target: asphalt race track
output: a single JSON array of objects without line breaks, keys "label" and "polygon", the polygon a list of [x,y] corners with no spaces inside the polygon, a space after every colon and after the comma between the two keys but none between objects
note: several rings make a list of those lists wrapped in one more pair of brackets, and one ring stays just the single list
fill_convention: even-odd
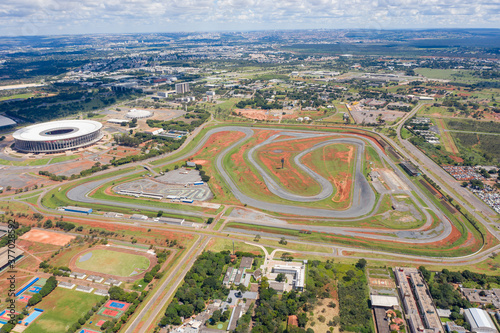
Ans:
[{"label": "asphalt race track", "polygon": [[[372,216],[377,210],[380,204],[380,200],[376,201],[376,196],[361,170],[362,164],[362,159],[366,144],[371,145],[382,159],[421,200],[435,213],[439,220],[438,227],[429,229],[433,219],[411,192],[407,193],[421,209],[427,221],[423,227],[413,230],[398,230],[367,228],[332,227],[311,225],[306,226],[308,230],[354,236],[358,235],[366,237],[369,232],[371,237],[380,240],[394,240],[396,236],[400,242],[423,243],[442,240],[449,236],[452,230],[451,223],[447,218],[393,162],[370,140],[364,141],[354,135],[349,135],[342,133],[343,138],[334,138],[317,144],[294,157],[296,164],[300,167],[318,182],[322,188],[321,192],[313,197],[317,200],[327,194],[332,185],[325,179],[308,168],[300,162],[301,157],[314,150],[333,143],[347,143],[357,145],[355,172],[353,187],[353,200],[349,209],[341,211],[298,206],[293,204],[279,204],[266,202],[249,196],[242,192],[224,168],[223,161],[226,155],[234,148],[242,144],[252,137],[254,133],[253,128],[236,126],[225,126],[209,130],[194,148],[177,158],[170,160],[162,165],[169,164],[185,160],[203,147],[210,136],[216,133],[228,131],[238,131],[244,133],[244,137],[225,149],[217,155],[215,166],[237,199],[243,203],[255,208],[279,213],[292,214],[309,218],[322,218],[326,219],[337,218],[354,221]],[[311,196],[300,196],[290,193],[277,184],[260,166],[254,159],[252,154],[256,149],[268,143],[321,136],[334,137],[338,134],[327,132],[287,131],[265,128],[276,131],[276,135],[248,151],[246,157],[259,172],[262,176],[270,190],[276,195],[286,200],[300,202],[311,202]],[[92,190],[110,181],[128,176],[138,172],[134,171],[125,174],[80,185],[75,187],[68,191],[67,195],[69,199],[85,203],[104,204],[124,207],[157,211],[162,210],[169,213],[203,217],[203,213],[150,206],[145,203],[130,204],[111,200],[95,199],[87,196]],[[256,224],[264,226],[277,226],[271,222],[240,219],[245,223]],[[305,228],[286,223],[278,226],[290,229]],[[293,138],[279,139],[279,135],[293,136]]]}]

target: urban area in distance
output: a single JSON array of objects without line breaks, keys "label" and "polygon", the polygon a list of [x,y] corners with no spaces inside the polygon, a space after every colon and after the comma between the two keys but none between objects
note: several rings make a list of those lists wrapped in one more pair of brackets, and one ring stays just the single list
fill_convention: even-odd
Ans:
[{"label": "urban area in distance", "polygon": [[500,29],[455,29],[399,30],[325,29],[93,34],[30,36],[0,36],[0,332],[49,333],[269,333],[499,333],[500,321]]}]

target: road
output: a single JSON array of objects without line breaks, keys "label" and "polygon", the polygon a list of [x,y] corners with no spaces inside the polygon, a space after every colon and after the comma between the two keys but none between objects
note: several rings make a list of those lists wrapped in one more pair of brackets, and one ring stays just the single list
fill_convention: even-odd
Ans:
[{"label": "road", "polygon": [[[264,210],[301,216],[323,218],[343,218],[357,220],[371,216],[377,211],[380,201],[375,205],[375,195],[361,170],[365,142],[356,137],[339,138],[328,140],[306,150],[302,155],[328,144],[339,142],[354,144],[358,146],[356,157],[356,172],[353,189],[353,200],[349,209],[339,211],[265,202],[249,196],[241,191],[223,166],[223,160],[230,151],[250,138],[254,134],[253,128],[233,126],[225,126],[209,130],[199,143],[190,151],[166,163],[173,163],[184,159],[201,149],[211,135],[223,131],[238,131],[244,133],[244,137],[222,151],[216,158],[216,168],[226,182],[236,198],[244,204]],[[396,235],[403,242],[425,243],[444,239],[451,233],[451,222],[423,194],[404,173],[400,171],[390,159],[373,142],[368,141],[383,159],[406,184],[411,189],[416,192],[440,219],[442,223],[435,229],[427,230],[433,219],[409,190],[406,194],[420,207],[424,214],[427,222],[422,228],[410,231],[396,231],[385,229],[363,229],[340,227],[308,226],[308,229],[321,232],[327,232],[342,235],[367,237],[368,232],[374,239],[392,241]],[[117,176],[79,185],[68,191],[68,197],[72,200],[87,203],[115,205],[130,208],[156,210],[162,210],[168,213],[202,217],[209,216],[202,213],[150,206],[142,203],[132,204],[109,200],[89,198],[87,194],[104,183],[127,176],[135,172],[132,172]],[[272,136],[272,140],[282,141],[319,136],[336,136],[329,132],[322,132],[304,133],[304,131],[287,131],[275,130],[276,134]],[[264,178],[267,185],[283,198],[290,199],[286,190],[281,188],[253,158],[252,154],[255,150],[247,152],[248,159]],[[274,224],[261,221],[245,221],[245,223],[257,223],[267,226],[274,226]],[[307,201],[310,197],[294,196],[295,201]],[[309,169],[313,173],[315,178],[323,182],[329,182]],[[284,228],[295,229],[300,228],[296,225],[285,225]],[[280,135],[292,136],[292,138],[279,140]],[[301,165],[299,155],[297,164]],[[266,144],[273,142],[266,140]]]},{"label": "road", "polygon": [[[176,291],[182,282],[185,276],[196,260],[200,253],[204,250],[211,238],[210,236],[201,236],[183,256],[178,262],[174,269],[170,271],[168,278],[158,287],[154,295],[149,300],[132,322],[125,332],[127,333],[140,332],[147,332],[148,327],[151,325],[160,312]],[[154,305],[158,300],[166,288],[172,281],[186,261],[191,255],[192,257],[185,266],[180,275],[178,275],[174,283],[158,304]],[[149,310],[153,310],[146,321],[139,329],[137,326],[142,320]],[[199,246],[203,242],[204,243]]]},{"label": "road", "polygon": [[[405,122],[400,122],[397,128],[397,132],[398,138],[401,143],[412,156],[402,149],[390,138],[382,134],[379,134],[394,147],[397,149],[402,156],[421,168],[421,169],[431,171],[426,174],[456,201],[463,206],[479,210],[483,212],[483,213],[489,221],[487,221],[479,216],[475,217],[488,227],[490,223],[493,223],[491,217],[497,217],[497,215],[490,207],[468,190],[462,187],[452,176],[416,147],[407,140],[401,137],[401,130]],[[448,186],[462,197],[466,202],[460,199],[450,191],[446,190]],[[410,112],[412,115],[418,112],[423,103]],[[496,234],[496,230],[489,228],[491,233]]]}]

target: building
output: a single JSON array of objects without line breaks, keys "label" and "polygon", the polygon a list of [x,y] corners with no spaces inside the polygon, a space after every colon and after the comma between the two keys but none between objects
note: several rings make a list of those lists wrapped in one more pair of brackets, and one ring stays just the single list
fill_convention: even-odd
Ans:
[{"label": "building", "polygon": [[175,90],[177,94],[182,94],[190,91],[189,87],[189,83],[187,82],[183,82],[185,83],[179,83],[175,84]]},{"label": "building", "polygon": [[417,167],[412,164],[411,162],[407,161],[405,162],[400,163],[401,167],[411,176],[420,176],[421,174]]},{"label": "building", "polygon": [[162,217],[154,219],[155,222],[165,223],[166,224],[177,225],[181,226],[184,224],[185,220],[186,219],[177,218],[165,217]]},{"label": "building", "polygon": [[15,247],[14,248],[9,250],[10,249],[6,246],[0,249],[0,271],[2,271],[6,268],[9,267],[10,263],[14,263],[15,262],[23,256],[24,253],[25,252]]},{"label": "building", "polygon": [[119,119],[111,118],[113,119],[108,119],[107,121],[108,123],[117,124],[127,123],[130,121],[128,120],[123,119]]},{"label": "building", "polygon": [[144,215],[138,214],[134,214],[129,218],[136,220],[148,220],[148,217]]},{"label": "building", "polygon": [[462,293],[471,303],[483,305],[490,304],[494,305],[496,308],[500,308],[500,289],[484,290],[480,289],[460,288]]},{"label": "building", "polygon": [[293,276],[293,283],[292,281],[293,288],[301,291],[304,289],[305,281],[305,265],[298,266],[286,265],[275,265],[272,269],[273,274],[274,273],[278,273],[288,274]]},{"label": "building", "polygon": [[80,279],[84,279],[86,276],[86,274],[77,272],[72,272],[71,274],[70,272],[70,277]]},{"label": "building", "polygon": [[0,115],[0,128],[5,127],[15,126],[16,124],[17,123],[13,120],[9,118],[2,115]]},{"label": "building", "polygon": [[54,153],[86,147],[96,143],[103,137],[102,128],[102,124],[98,122],[89,120],[63,120],[38,124],[30,126],[17,130],[13,135],[15,142],[14,148],[21,152],[30,153]]},{"label": "building", "polygon": [[498,332],[489,314],[485,311],[481,309],[476,308],[465,309],[464,314],[466,321],[470,324],[471,328],[471,332],[482,333],[498,333]]},{"label": "building", "polygon": [[387,308],[385,309],[391,308],[398,307],[399,303],[397,297],[393,296],[374,295],[370,295],[370,298],[372,307],[378,307]]},{"label": "building", "polygon": [[67,206],[63,208],[64,211],[69,212],[74,212],[78,213],[91,214],[93,210],[92,209],[92,208],[79,207],[73,206]]},{"label": "building", "polygon": [[161,134],[164,130],[163,128],[152,128],[143,132],[147,134],[156,135]]},{"label": "building", "polygon": [[453,322],[452,321],[448,321],[447,323],[446,321],[445,327],[448,333],[452,333],[454,331],[458,333],[466,333],[467,331],[464,327],[457,325]]},{"label": "building", "polygon": [[401,301],[402,301],[408,323],[410,333],[424,332],[435,333],[444,332],[441,322],[437,314],[437,311],[433,304],[429,291],[419,271],[414,268],[407,268],[397,267],[394,271]]}]

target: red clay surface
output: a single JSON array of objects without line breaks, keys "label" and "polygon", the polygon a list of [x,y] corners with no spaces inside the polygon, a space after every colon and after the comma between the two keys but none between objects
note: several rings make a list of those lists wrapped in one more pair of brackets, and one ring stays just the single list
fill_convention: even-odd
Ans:
[{"label": "red clay surface", "polygon": [[119,313],[119,312],[115,310],[106,309],[101,313],[104,315],[110,316],[112,317],[116,317]]},{"label": "red clay surface", "polygon": [[238,182],[243,183],[251,189],[251,192],[258,193],[262,193],[265,195],[271,195],[271,193],[268,189],[264,182],[256,175],[252,172],[249,166],[244,159],[244,155],[247,150],[256,145],[264,141],[275,133],[273,131],[265,130],[254,130],[254,134],[251,141],[243,145],[235,154],[231,155],[232,160],[236,167],[234,172],[238,177]]},{"label": "red clay surface", "polygon": [[[216,174],[213,165],[213,159],[224,149],[245,136],[245,134],[241,132],[223,131],[221,132],[215,133],[211,136],[200,150],[190,157],[194,163],[203,165],[204,170],[210,175]],[[216,177],[212,177],[210,183],[214,196],[220,199],[227,200],[225,203],[231,203],[220,182]]]},{"label": "red clay surface", "polygon": [[331,200],[338,203],[345,202],[346,206],[341,208],[347,208],[350,204],[350,198],[352,182],[352,174],[345,172],[338,172],[336,175],[336,170],[329,170],[325,162],[326,161],[340,161],[346,164],[348,170],[351,169],[351,165],[353,160],[355,150],[354,146],[348,145],[349,151],[338,151],[335,145],[331,145],[323,147],[323,165],[311,162],[312,152],[304,156],[303,163],[317,173],[322,175],[335,185],[337,191]]},{"label": "red clay surface", "polygon": [[99,320],[96,324],[96,326],[100,327],[107,321],[103,320]]},{"label": "red clay surface", "polygon": [[[332,138],[328,137],[321,138],[311,138],[307,139],[281,142],[272,143],[260,149],[257,153],[257,158],[260,159],[267,169],[277,178],[284,188],[294,193],[302,193],[306,190],[313,188],[317,191],[311,191],[311,195],[317,193],[321,190],[319,186],[311,177],[304,173],[294,164],[292,164],[294,156],[302,151],[311,147],[315,144]],[[284,168],[281,170],[281,158],[284,158]],[[280,137],[278,139],[286,138],[286,136]]]},{"label": "red clay surface", "polygon": [[33,229],[21,236],[20,239],[28,240],[30,241],[61,246],[65,245],[75,238],[75,236],[68,235],[47,231]]}]

